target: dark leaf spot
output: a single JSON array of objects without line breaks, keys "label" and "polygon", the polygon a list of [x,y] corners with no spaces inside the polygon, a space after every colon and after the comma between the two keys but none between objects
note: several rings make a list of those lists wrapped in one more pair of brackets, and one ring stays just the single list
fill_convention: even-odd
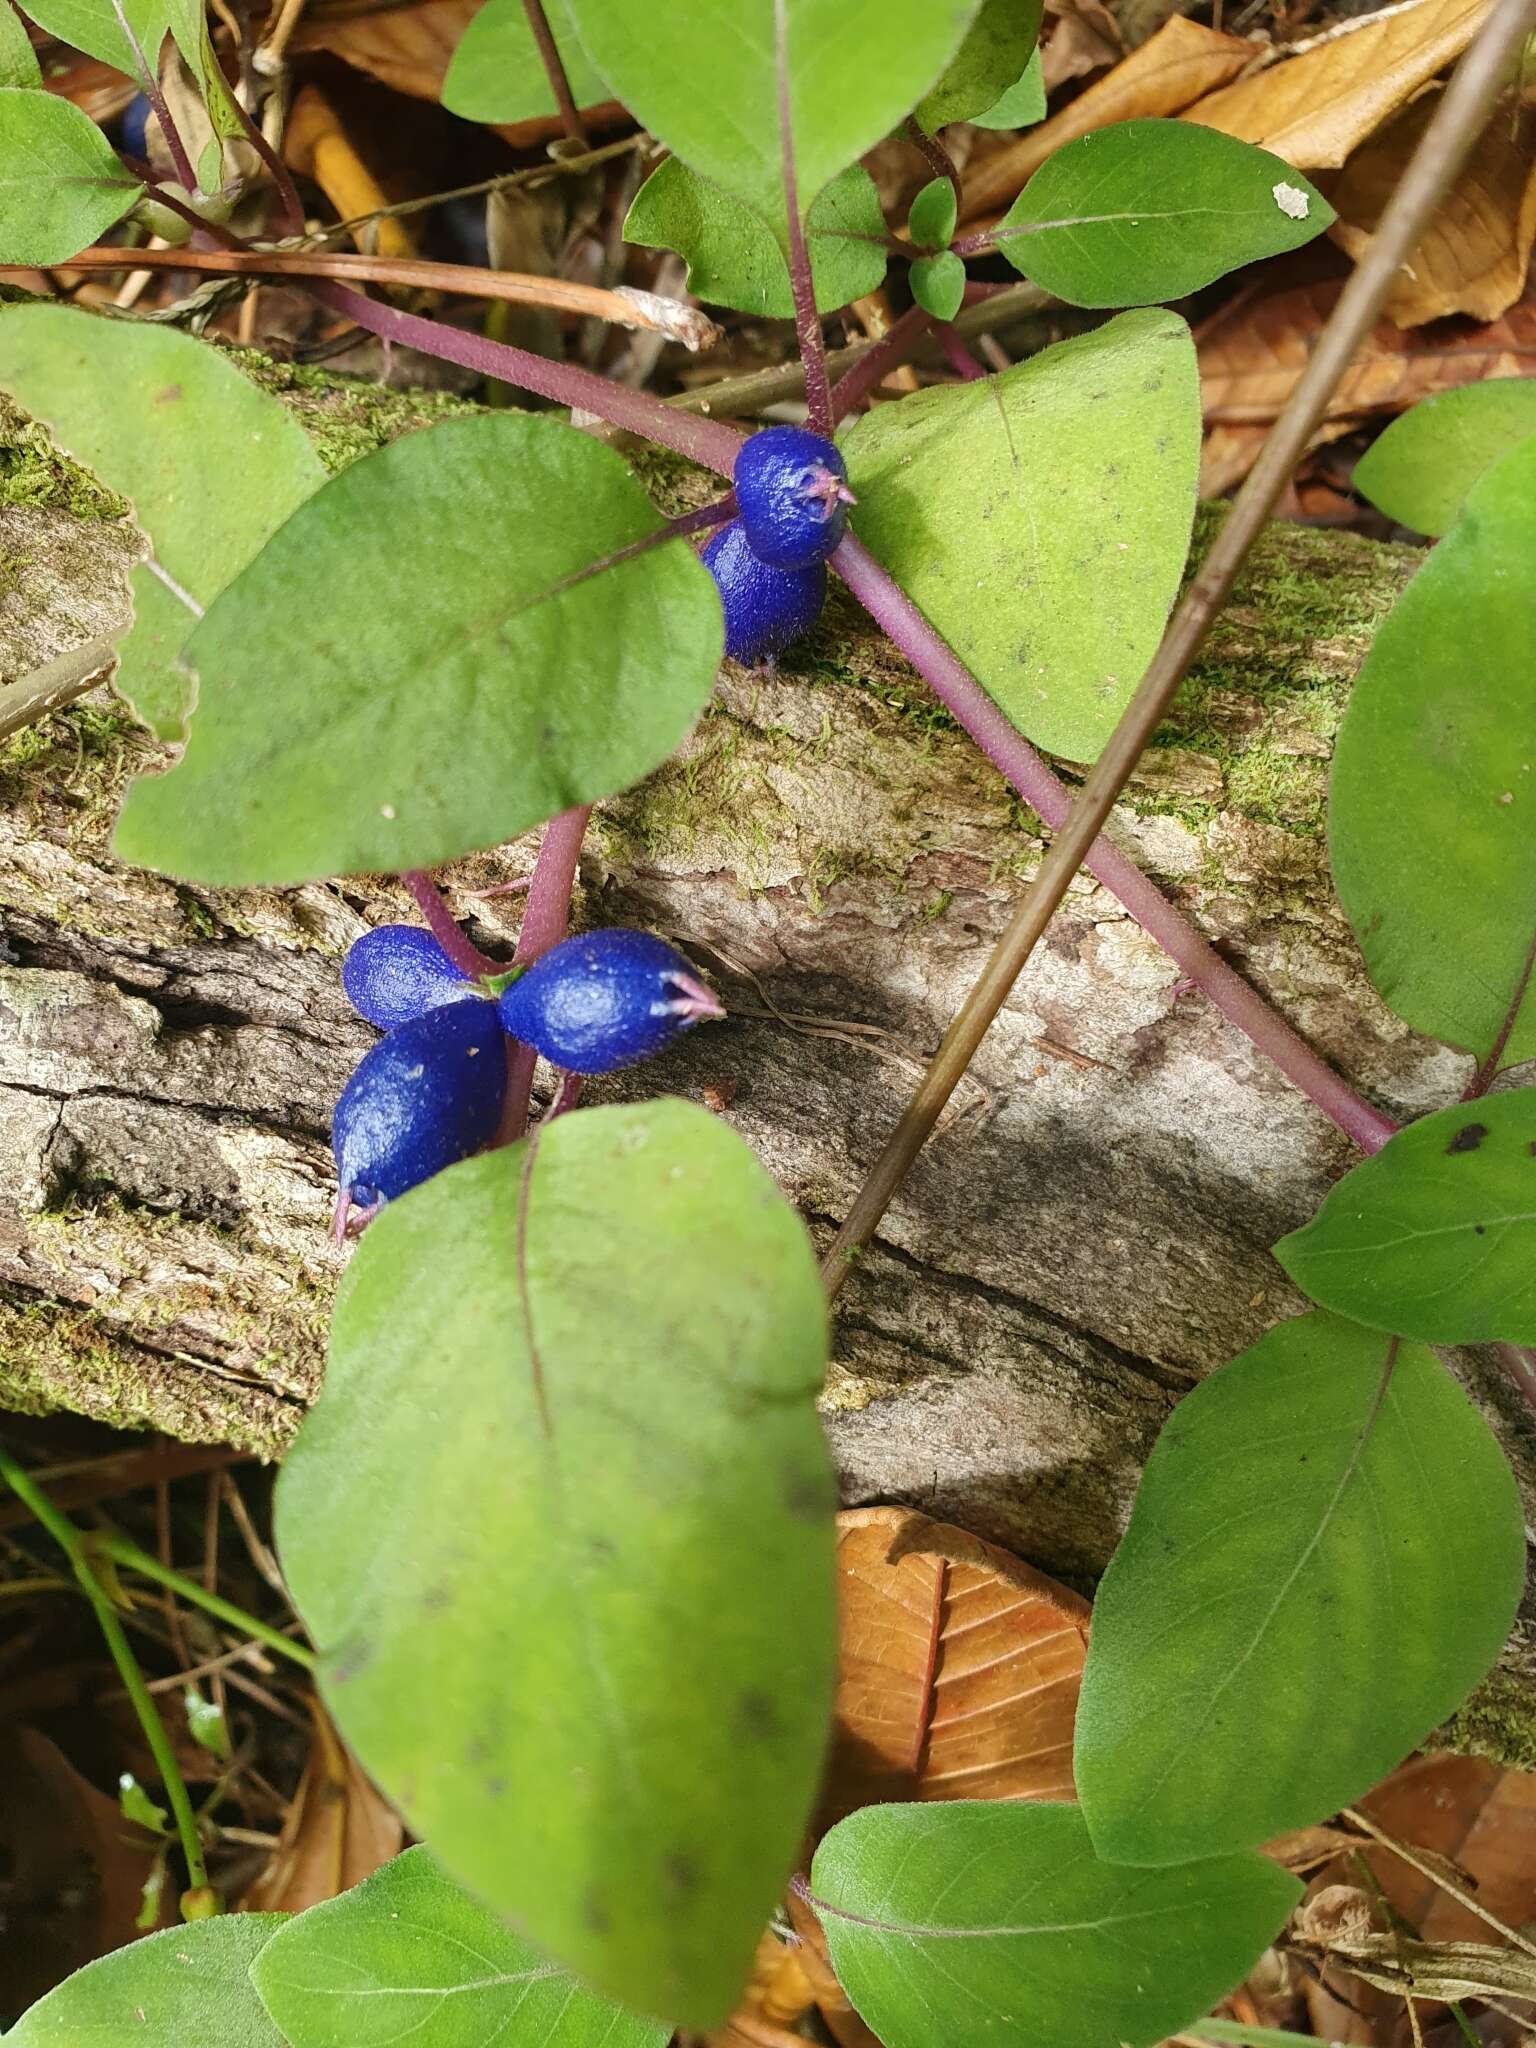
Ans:
[{"label": "dark leaf spot", "polygon": [[591,1932],[600,1936],[606,1935],[611,1929],[611,1915],[603,1897],[600,1893],[594,1892],[588,1894],[583,1911],[583,1917],[586,1925]]},{"label": "dark leaf spot", "polygon": [[370,1664],[375,1653],[373,1643],[365,1637],[355,1637],[338,1651],[329,1667],[329,1676],[334,1684],[344,1684],[359,1676]]},{"label": "dark leaf spot", "polygon": [[1479,1223],[1474,1225],[1475,1234],[1480,1235],[1486,1234],[1486,1225]]},{"label": "dark leaf spot", "polygon": [[691,1853],[684,1851],[675,1851],[669,1854],[664,1865],[664,1875],[670,1889],[679,1894],[687,1895],[697,1891],[701,1880],[699,1868],[696,1860]]},{"label": "dark leaf spot", "polygon": [[182,387],[178,384],[171,384],[156,393],[153,401],[157,406],[173,404],[179,402],[183,395]]},{"label": "dark leaf spot", "polygon": [[769,1741],[780,1732],[780,1718],[776,1701],[771,1694],[755,1687],[741,1693],[737,1708],[737,1727],[742,1738],[751,1742]]},{"label": "dark leaf spot", "polygon": [[1476,1150],[1488,1135],[1488,1125],[1474,1122],[1464,1126],[1456,1132],[1446,1149],[1448,1156]]}]

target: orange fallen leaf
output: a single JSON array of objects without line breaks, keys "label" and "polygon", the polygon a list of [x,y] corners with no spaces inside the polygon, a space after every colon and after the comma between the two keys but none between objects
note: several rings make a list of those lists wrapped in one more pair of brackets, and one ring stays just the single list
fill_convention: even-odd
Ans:
[{"label": "orange fallen leaf", "polygon": [[1033,171],[1058,148],[1077,137],[1123,120],[1177,114],[1237,74],[1255,55],[1254,45],[1175,15],[1154,35],[1056,115],[980,161],[964,181],[961,214],[966,219],[1009,206]]},{"label": "orange fallen leaf", "polygon": [[[1202,444],[1199,487],[1201,498],[1219,498],[1245,478],[1253,466],[1269,434],[1269,424],[1247,424],[1218,421],[1207,427]],[[1353,417],[1324,422],[1307,443],[1309,451],[1350,433],[1360,422]],[[1275,517],[1291,518],[1296,512],[1277,507]]]},{"label": "orange fallen leaf", "polygon": [[[1383,310],[1399,327],[1408,327],[1456,313],[1489,322],[1504,313],[1523,294],[1536,226],[1536,114],[1511,102],[1499,110],[1484,130],[1468,162],[1393,286]],[[1357,261],[1369,249],[1375,227],[1439,101],[1439,86],[1425,92],[1351,157],[1330,196],[1339,216],[1329,233]]]},{"label": "orange fallen leaf", "polygon": [[1418,0],[1407,9],[1388,9],[1344,33],[1328,32],[1304,51],[1211,94],[1188,109],[1183,118],[1260,145],[1301,169],[1336,167],[1467,46],[1492,0]]},{"label": "orange fallen leaf", "polygon": [[403,1825],[342,1744],[328,1716],[317,1703],[312,1706],[314,1732],[310,1754],[269,1866],[241,1901],[243,1910],[300,1912],[353,1887],[399,1852],[404,1840]]},{"label": "orange fallen leaf", "polygon": [[831,1757],[820,1825],[823,1829],[861,1805],[892,1799],[1070,1798],[1072,1730],[1087,1638],[1088,1603],[1000,1549],[908,1509],[874,1508],[839,1515],[837,1556],[840,1611],[840,1666]]},{"label": "orange fallen leaf", "polygon": [[[1399,411],[1432,393],[1488,378],[1531,375],[1536,365],[1536,298],[1527,297],[1494,322],[1402,331],[1386,319],[1376,323],[1328,402],[1327,418],[1340,420]],[[1204,413],[1208,424],[1256,424],[1272,420],[1290,395],[1310,355],[1312,344],[1342,288],[1336,281],[1298,287],[1247,302],[1207,327],[1198,344]]]}]

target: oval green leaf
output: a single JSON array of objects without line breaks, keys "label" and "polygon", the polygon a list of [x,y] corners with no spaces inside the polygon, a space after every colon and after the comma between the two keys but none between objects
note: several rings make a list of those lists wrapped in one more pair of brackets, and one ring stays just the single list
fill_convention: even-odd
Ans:
[{"label": "oval green leaf", "polygon": [[61,263],[90,244],[132,208],[144,187],[119,161],[103,134],[84,112],[56,94],[15,86],[0,86],[0,262],[44,266]]},{"label": "oval green leaf", "polygon": [[[687,260],[689,288],[699,299],[763,317],[792,318],[794,307],[786,258],[771,230],[746,205],[689,169],[679,157],[669,157],[652,173],[634,200],[624,226],[624,239],[642,246],[672,248]],[[807,221],[807,242],[818,309],[829,313],[878,288],[887,270],[886,225],[872,178],[856,164],[836,177],[814,200]]]},{"label": "oval green leaf", "polygon": [[1023,275],[1069,304],[1095,308],[1122,307],[1182,298],[1243,265],[1302,246],[1324,231],[1337,216],[1311,183],[1277,156],[1211,129],[1167,118],[1119,122],[1069,143],[1045,160],[994,232],[998,250]]},{"label": "oval green leaf", "polygon": [[6,2048],[123,2048],[192,2048],[192,2044],[218,2043],[220,2048],[288,2048],[250,1981],[249,1968],[266,1942],[289,1918],[281,1913],[231,1914],[167,1930],[136,1940],[84,1966],[27,2011],[5,2037]]},{"label": "oval green leaf", "polygon": [[337,1304],[326,1383],[278,1482],[277,1529],[290,1584],[324,1656],[323,1692],[348,1742],[450,1870],[548,1952],[622,2005],[702,2028],[722,2020],[746,1978],[758,1937],[793,1862],[815,1791],[828,1725],[833,1668],[832,1475],[814,1404],[825,1361],[825,1317],[805,1230],[741,1140],[710,1114],[675,1100],[568,1114],[527,1143],[458,1166],[384,1210],[357,1251]]},{"label": "oval green leaf", "polygon": [[36,89],[42,85],[41,69],[36,52],[25,27],[9,0],[0,0],[0,86],[21,89]]},{"label": "oval green leaf", "polygon": [[1536,1089],[1522,1089],[1457,1104],[1409,1125],[1334,1187],[1312,1223],[1280,1240],[1275,1254],[1297,1285],[1321,1305],[1376,1328],[1435,1344],[1536,1343]]},{"label": "oval green leaf", "polygon": [[590,58],[629,111],[696,171],[741,200],[785,240],[779,100],[780,73],[787,95],[801,213],[819,191],[901,121],[957,49],[980,0],[690,0],[689,6],[637,7],[632,0],[570,0],[570,12]]},{"label": "oval green leaf", "polygon": [[450,421],[405,437],[349,468],[303,505],[213,606],[185,650],[198,679],[198,706],[185,756],[170,773],[133,783],[117,831],[121,857],[190,880],[234,886],[427,867],[510,838],[564,809],[608,795],[649,773],[677,746],[707,700],[721,654],[721,613],[712,579],[683,541],[666,543],[605,568],[608,556],[657,531],[662,522],[620,456],[554,419],[507,415]]},{"label": "oval green leaf", "polygon": [[1535,435],[1497,462],[1473,488],[1452,531],[1434,549],[1378,631],[1351,694],[1335,750],[1329,797],[1329,844],[1335,882],[1378,992],[1413,1028],[1505,1066],[1536,1057],[1536,992],[1530,972],[1536,929],[1536,579],[1536,439]]},{"label": "oval green leaf", "polygon": [[986,112],[1019,80],[1033,57],[1042,17],[1042,0],[984,0],[962,44],[941,78],[915,109],[915,120],[930,134],[947,123],[973,119]]},{"label": "oval green leaf", "polygon": [[842,444],[858,499],[855,530],[973,671],[1015,726],[1051,752],[1085,762],[1100,751],[1157,646],[1184,569],[1195,510],[1201,423],[1196,359],[1186,323],[1164,311],[1124,315],[987,380],[939,386],[872,411],[845,433]]},{"label": "oval green leaf", "polygon": [[986,111],[972,117],[974,125],[992,130],[1017,130],[1040,122],[1047,114],[1047,100],[1040,54],[1037,49],[1018,80]]},{"label": "oval green leaf", "polygon": [[1470,490],[1491,465],[1536,432],[1536,378],[1500,378],[1484,383],[1467,385],[1426,398],[1391,422],[1354,468],[1352,484],[1390,518],[1413,530],[1438,537],[1449,531]]},{"label": "oval green leaf", "polygon": [[[451,58],[441,91],[442,105],[463,118],[482,123],[509,124],[555,114],[555,103],[531,30],[524,0],[488,0],[472,17]],[[605,102],[612,96],[592,66],[571,23],[565,0],[545,0],[546,11],[576,105],[583,107]]]},{"label": "oval green leaf", "polygon": [[912,243],[919,248],[930,250],[946,250],[954,234],[957,216],[957,194],[953,181],[947,177],[938,177],[929,181],[916,195],[909,210],[908,228]]},{"label": "oval green leaf", "polygon": [[[46,426],[58,444],[128,499],[153,548],[152,562],[133,571],[134,621],[120,647],[116,684],[143,720],[164,739],[183,736],[193,686],[179,659],[197,618],[293,511],[325,481],[325,472],[304,431],[275,398],[265,394],[213,347],[164,326],[105,321],[61,306],[37,305],[8,310],[0,319],[0,386]],[[235,449],[240,460],[224,464],[217,491],[208,486],[217,451]]]},{"label": "oval green leaf", "polygon": [[[167,30],[169,13],[168,0],[27,0],[24,12],[47,33],[142,83],[143,73],[139,52],[154,66]],[[123,18],[132,31],[133,41],[124,33]]]},{"label": "oval green leaf", "polygon": [[1281,1325],[1183,1399],[1160,1434],[1139,1488],[1127,1532],[1099,1588],[1075,1734],[1075,1779],[1097,1852],[1123,1864],[1160,1865],[1253,1846],[1357,1799],[1459,1705],[1501,1649],[1519,1603],[1525,1568],[1519,1495],[1498,1445],[1457,1384],[1428,1351],[1319,1312]]},{"label": "oval green leaf", "polygon": [[1145,2048],[1195,2021],[1248,1972],[1300,1897],[1301,1887],[1286,1871],[1256,1856],[1227,1856],[1169,1870],[1118,1870],[1099,1860],[1078,1807],[1045,1803],[949,1802],[867,1807],[839,1823],[816,1850],[811,1881],[834,1968],[860,2015],[888,2048],[953,2048],[960,2042],[1050,2044],[1050,2048]]},{"label": "oval green leaf", "polygon": [[481,2048],[499,2041],[521,2048],[666,2048],[671,2025],[628,2014],[575,1983],[444,1872],[425,1847],[415,1847],[389,1862],[349,1892],[311,1908],[274,1934],[252,1966],[252,1981],[290,2048],[394,2048],[407,2039],[418,2048]]},{"label": "oval green leaf", "polygon": [[914,300],[933,318],[941,322],[951,321],[963,302],[966,274],[963,262],[953,251],[943,250],[933,255],[917,259],[911,266],[909,280]]}]

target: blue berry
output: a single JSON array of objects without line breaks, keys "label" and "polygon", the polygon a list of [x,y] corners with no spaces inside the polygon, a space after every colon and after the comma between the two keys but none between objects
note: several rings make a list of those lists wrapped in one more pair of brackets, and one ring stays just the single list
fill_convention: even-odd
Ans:
[{"label": "blue berry", "polygon": [[751,549],[739,518],[724,526],[703,551],[701,558],[717,584],[725,616],[725,653],[738,662],[751,664],[774,656],[813,624],[820,613],[826,586],[826,568],[818,561],[808,567],[786,570],[767,565]]},{"label": "blue berry", "polygon": [[712,992],[697,978],[687,958],[660,939],[638,930],[607,929],[565,940],[540,957],[498,999],[503,1026],[509,1034],[564,1070],[584,1074],[606,1074],[655,1054],[695,1022],[723,1014]]},{"label": "blue berry", "polygon": [[333,1142],[338,1170],[337,1236],[341,1236],[350,1208],[368,1212],[485,1146],[496,1133],[507,1086],[505,1044],[496,1008],[487,1001],[470,999],[434,1008],[391,1031],[365,1055],[344,1086],[333,1118]]},{"label": "blue berry", "polygon": [[844,535],[847,505],[853,502],[841,453],[831,441],[802,427],[774,426],[757,433],[745,443],[735,463],[733,481],[742,524],[752,550],[761,561],[782,569],[802,569],[826,559]]},{"label": "blue berry", "polygon": [[473,986],[450,959],[435,937],[421,926],[384,925],[363,934],[351,947],[342,965],[342,988],[359,1015],[388,1030],[410,1021],[443,1004],[457,1002],[474,993]]}]

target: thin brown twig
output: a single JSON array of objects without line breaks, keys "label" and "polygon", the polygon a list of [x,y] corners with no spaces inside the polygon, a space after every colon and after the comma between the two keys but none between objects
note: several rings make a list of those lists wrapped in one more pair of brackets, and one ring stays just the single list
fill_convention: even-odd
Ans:
[{"label": "thin brown twig", "polygon": [[[712,347],[723,331],[696,307],[630,288],[605,289],[568,280],[415,258],[390,258],[362,252],[243,249],[129,249],[93,245],[55,267],[62,272],[143,269],[190,270],[214,274],[341,279],[455,293],[464,296],[540,306],[661,334],[695,352]],[[0,274],[21,266],[0,265]]]},{"label": "thin brown twig", "polygon": [[858,1192],[824,1264],[828,1292],[835,1294],[856,1255],[870,1240],[1091,848],[1229,593],[1231,585],[1381,306],[1492,111],[1508,62],[1536,19],[1536,0],[1500,0],[1459,66],[1361,261],[1346,284],[1308,363],[1209,553],[1186,593],[1146,673],[931,1062],[927,1074]]},{"label": "thin brown twig", "polygon": [[1458,1886],[1420,1857],[1410,1848],[1385,1832],[1359,1809],[1346,1807],[1341,1810],[1342,1817],[1369,1835],[1383,1847],[1428,1879],[1467,1910],[1528,1955],[1536,1958],[1536,1944],[1527,1936],[1489,1911],[1471,1894]]},{"label": "thin brown twig", "polygon": [[567,138],[585,148],[588,138],[573,96],[564,62],[550,26],[541,0],[523,0],[526,15]]}]

